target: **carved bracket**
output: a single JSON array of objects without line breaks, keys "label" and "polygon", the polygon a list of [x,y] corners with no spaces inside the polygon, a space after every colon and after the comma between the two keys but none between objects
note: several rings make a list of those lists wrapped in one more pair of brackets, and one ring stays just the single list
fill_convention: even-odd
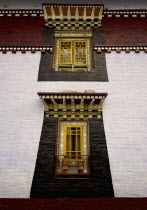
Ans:
[{"label": "carved bracket", "polygon": [[97,118],[101,119],[102,117],[102,109],[103,103],[106,97],[107,97],[107,93],[84,93],[66,92],[62,92],[60,93],[38,93],[38,94],[42,100],[44,105],[45,117],[56,117],[66,119],[64,118],[74,119],[78,119]]}]

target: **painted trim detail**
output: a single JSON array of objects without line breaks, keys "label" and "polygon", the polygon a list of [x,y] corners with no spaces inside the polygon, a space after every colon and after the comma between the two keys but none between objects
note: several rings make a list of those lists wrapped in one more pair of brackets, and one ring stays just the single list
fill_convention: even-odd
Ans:
[{"label": "painted trim detail", "polygon": [[102,108],[103,102],[107,96],[107,93],[74,93],[70,92],[66,93],[67,92],[63,93],[38,93],[39,97],[41,98],[44,105],[45,117],[58,117],[62,119],[81,119],[96,118],[101,119],[102,117]]},{"label": "painted trim detail", "polygon": [[103,17],[117,17],[115,18],[120,17],[147,17],[147,12],[146,8],[145,10],[106,10],[106,8],[103,12]]},{"label": "painted trim detail", "polygon": [[53,27],[58,30],[80,30],[85,29],[89,30],[94,27],[94,28],[101,27],[102,25],[102,19],[103,9],[103,5],[82,5],[76,4],[74,5],[70,4],[66,5],[62,4],[43,4],[44,16],[45,22],[45,26],[52,27]]},{"label": "painted trim detail", "polygon": [[[137,10],[108,10],[104,8],[102,17],[147,17],[147,9]],[[20,9],[16,10],[6,9],[8,10],[4,9],[6,10],[0,10],[0,16],[16,17],[25,16],[44,16],[43,11],[43,9],[32,10],[28,9],[26,10]]]},{"label": "painted trim detail", "polygon": [[[112,51],[117,51],[115,52],[119,53],[122,51],[126,51],[124,52],[129,53],[131,51],[136,51],[134,52],[139,53],[141,51],[145,51],[143,52],[147,53],[147,46],[120,46],[122,45],[118,46],[102,45],[98,45],[93,47],[94,51],[97,51],[97,53],[105,52],[110,53]],[[9,52],[10,50],[13,53],[17,53],[15,52],[20,51],[23,53],[27,53],[25,52],[30,51],[32,53],[36,53],[34,52],[39,51],[43,53],[48,52],[52,53],[52,49],[53,49],[51,45],[47,46],[35,46],[29,47],[31,46],[27,47],[22,46],[16,47],[17,46],[11,47],[8,46],[4,47],[0,47],[0,52],[5,53]]]}]

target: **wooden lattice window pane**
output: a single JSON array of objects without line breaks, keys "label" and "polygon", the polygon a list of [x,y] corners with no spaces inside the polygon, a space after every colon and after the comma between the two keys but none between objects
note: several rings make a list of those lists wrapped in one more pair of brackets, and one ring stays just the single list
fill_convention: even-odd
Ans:
[{"label": "wooden lattice window pane", "polygon": [[75,41],[74,44],[74,65],[87,65],[87,42],[85,41]]},{"label": "wooden lattice window pane", "polygon": [[72,42],[70,41],[60,41],[59,44],[60,45],[59,50],[59,65],[65,65],[72,64]]},{"label": "wooden lattice window pane", "polygon": [[64,155],[66,156],[70,159],[79,159],[80,156],[82,152],[81,150],[82,138],[82,126],[65,126],[65,130],[64,145]]}]

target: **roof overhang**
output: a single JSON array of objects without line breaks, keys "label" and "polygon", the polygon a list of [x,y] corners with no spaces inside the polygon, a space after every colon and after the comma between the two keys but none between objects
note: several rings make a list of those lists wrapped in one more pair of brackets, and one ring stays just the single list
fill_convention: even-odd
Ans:
[{"label": "roof overhang", "polygon": [[45,25],[49,27],[53,27],[54,29],[61,30],[75,30],[96,28],[102,26],[102,23],[103,5],[79,5],[73,4],[75,5],[51,4],[43,4],[44,15],[45,21]]}]

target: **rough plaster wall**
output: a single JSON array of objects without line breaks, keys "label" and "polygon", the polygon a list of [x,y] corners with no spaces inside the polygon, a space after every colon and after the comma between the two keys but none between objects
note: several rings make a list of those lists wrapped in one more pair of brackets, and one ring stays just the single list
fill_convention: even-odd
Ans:
[{"label": "rough plaster wall", "polygon": [[129,54],[124,53],[118,54],[114,53],[106,55],[107,61],[107,66],[109,81],[108,97],[105,104],[104,109],[104,123],[106,134],[107,143],[109,152],[109,158],[111,165],[111,171],[113,179],[113,183],[115,191],[115,196],[130,196],[134,197],[141,196],[147,196],[147,140],[146,142],[147,134],[147,70],[147,55],[143,52],[139,54],[136,54],[133,52]]},{"label": "rough plaster wall", "polygon": [[145,9],[147,8],[147,4],[146,0],[139,0],[141,1],[135,0],[110,0],[91,0],[89,3],[89,0],[79,0],[81,1],[75,0],[37,0],[1,0],[0,4],[0,8],[3,9],[24,9],[41,9],[42,7],[42,3],[61,3],[65,4],[69,3],[78,4],[104,4],[105,7],[107,7],[107,9]]},{"label": "rough plaster wall", "polygon": [[17,54],[8,53],[4,55],[0,52],[0,70],[1,68],[0,77],[0,93],[1,97],[0,110],[0,197],[25,197],[29,195],[33,175],[40,136],[43,119],[43,107],[41,101],[38,101],[38,97],[36,94],[37,90],[36,89],[39,63],[40,57],[40,53],[32,54],[28,51],[25,55],[17,52]]},{"label": "rough plaster wall", "polygon": [[105,101],[103,110],[105,131],[111,170],[115,194],[116,197],[143,196],[147,196],[147,158],[146,154],[147,148],[146,138],[147,134],[146,128],[147,100],[147,73],[146,69],[147,63],[147,55],[143,52],[126,54],[126,52],[106,54],[107,67],[109,82],[49,82],[37,82],[38,70],[39,67],[40,53],[32,54],[29,52],[22,54],[17,52],[17,54],[0,54],[1,83],[0,126],[1,130],[0,152],[1,156],[0,161],[0,168],[1,172],[0,179],[0,197],[29,197],[30,190],[35,164],[43,119],[43,106],[36,92],[46,91],[53,91],[72,90],[83,91],[86,89],[92,89],[98,92],[108,92],[108,96]]}]

